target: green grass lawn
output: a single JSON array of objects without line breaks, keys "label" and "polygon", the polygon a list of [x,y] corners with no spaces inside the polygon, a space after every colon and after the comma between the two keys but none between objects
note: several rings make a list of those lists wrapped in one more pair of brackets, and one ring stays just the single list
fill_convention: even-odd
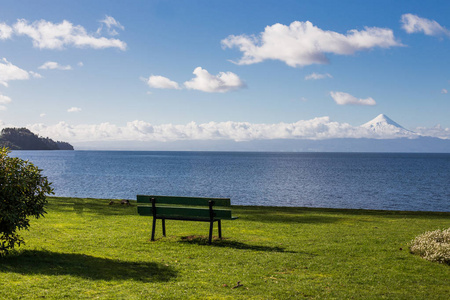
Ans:
[{"label": "green grass lawn", "polygon": [[[50,198],[45,218],[32,221],[30,230],[21,232],[27,243],[8,256],[0,259],[0,299],[83,299],[288,299],[319,299],[326,298],[349,299],[448,299],[450,292],[450,266],[429,262],[409,253],[408,244],[414,237],[426,231],[450,227],[450,213],[400,212],[299,208],[249,207],[235,206],[232,213],[240,219],[221,223],[225,240],[215,240],[211,246],[207,245],[209,223],[166,220],[167,237],[163,238],[159,219],[155,243],[150,241],[152,217],[138,216],[136,206],[108,205],[109,200],[64,198]],[[242,286],[234,288],[239,280]]]}]

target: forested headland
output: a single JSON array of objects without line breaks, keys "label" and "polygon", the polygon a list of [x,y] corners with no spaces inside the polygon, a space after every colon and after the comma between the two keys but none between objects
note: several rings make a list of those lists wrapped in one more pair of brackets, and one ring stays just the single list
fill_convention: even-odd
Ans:
[{"label": "forested headland", "polygon": [[6,147],[12,150],[74,150],[73,146],[66,142],[59,141],[55,141],[47,137],[41,137],[35,134],[29,130],[25,128],[5,128],[1,130],[0,139],[0,147]]}]

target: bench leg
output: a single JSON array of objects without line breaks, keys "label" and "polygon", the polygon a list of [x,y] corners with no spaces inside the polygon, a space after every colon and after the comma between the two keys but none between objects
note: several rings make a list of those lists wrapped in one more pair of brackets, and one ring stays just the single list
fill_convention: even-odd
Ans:
[{"label": "bench leg", "polygon": [[222,235],[221,224],[221,220],[218,220],[218,228],[219,238],[222,239]]},{"label": "bench leg", "polygon": [[166,237],[166,229],[165,224],[165,220],[163,217],[162,222],[162,224],[163,236]]},{"label": "bench leg", "polygon": [[212,238],[213,226],[214,222],[212,220],[210,223],[209,238],[209,244],[210,246],[212,242]]},{"label": "bench leg", "polygon": [[153,219],[152,230],[151,241],[155,241],[155,231],[156,223],[156,219],[154,216]]}]

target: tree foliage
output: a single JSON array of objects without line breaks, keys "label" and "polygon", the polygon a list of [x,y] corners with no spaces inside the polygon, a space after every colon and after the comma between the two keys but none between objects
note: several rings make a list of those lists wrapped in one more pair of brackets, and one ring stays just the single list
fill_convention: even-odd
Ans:
[{"label": "tree foliage", "polygon": [[47,202],[46,195],[53,193],[53,189],[45,176],[42,176],[41,170],[31,163],[22,159],[8,156],[10,151],[6,148],[0,148],[0,255],[5,255],[17,245],[18,246],[24,242],[23,238],[18,235],[16,231],[29,228],[30,224],[29,217],[39,218],[45,214],[44,206]]},{"label": "tree foliage", "polygon": [[68,143],[59,141],[54,141],[49,138],[40,137],[29,130],[25,128],[5,128],[1,130],[0,139],[0,147],[7,147],[13,150],[73,150],[73,146]]}]

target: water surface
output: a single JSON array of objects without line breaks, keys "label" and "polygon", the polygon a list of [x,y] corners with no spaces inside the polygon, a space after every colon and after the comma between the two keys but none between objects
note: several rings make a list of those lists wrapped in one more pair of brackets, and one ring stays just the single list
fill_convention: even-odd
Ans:
[{"label": "water surface", "polygon": [[241,205],[286,206],[410,210],[433,211],[450,211],[450,154],[324,153],[260,153],[238,152],[148,152],[126,151],[13,151],[12,155],[27,159],[38,165],[53,184],[57,196],[126,199],[135,199],[137,194],[224,197],[230,197],[233,205]]}]

